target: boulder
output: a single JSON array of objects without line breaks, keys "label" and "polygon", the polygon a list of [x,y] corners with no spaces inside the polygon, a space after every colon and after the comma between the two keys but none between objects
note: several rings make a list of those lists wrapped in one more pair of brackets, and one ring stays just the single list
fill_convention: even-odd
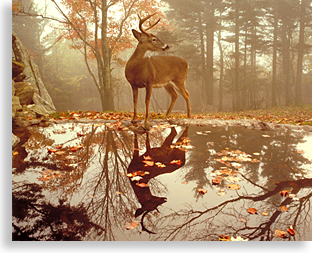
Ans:
[{"label": "boulder", "polygon": [[17,111],[22,110],[22,107],[20,103],[19,97],[15,96],[12,96],[12,120],[15,116]]},{"label": "boulder", "polygon": [[20,138],[15,135],[12,133],[12,148],[13,148],[20,142]]},{"label": "boulder", "polygon": [[22,105],[26,105],[30,104],[33,100],[33,97],[35,92],[35,88],[31,83],[25,82],[20,82],[15,84],[16,91],[15,94],[18,98],[19,96],[20,104]]},{"label": "boulder", "polygon": [[25,65],[22,63],[15,60],[12,60],[12,78],[13,80],[23,72],[25,68]]}]

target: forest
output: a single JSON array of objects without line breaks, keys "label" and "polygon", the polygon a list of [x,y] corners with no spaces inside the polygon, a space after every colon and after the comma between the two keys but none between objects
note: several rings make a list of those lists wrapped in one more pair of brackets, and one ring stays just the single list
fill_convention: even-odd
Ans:
[{"label": "forest", "polygon": [[[312,33],[311,24],[311,0],[205,0],[201,1],[183,0],[59,0],[12,0],[12,28],[32,54],[38,66],[44,83],[52,98],[56,108],[60,111],[76,110],[91,111],[132,111],[133,107],[131,87],[125,77],[125,65],[135,49],[137,42],[131,33],[131,29],[138,29],[139,22],[138,15],[143,16],[157,12],[151,19],[151,24],[160,18],[160,22],[150,31],[170,46],[170,50],[156,54],[175,55],[183,58],[189,63],[189,69],[186,87],[190,94],[191,107],[193,113],[240,111],[270,108],[281,106],[297,106],[312,104],[311,37]],[[170,99],[164,89],[153,89],[150,110],[161,114],[169,107]],[[173,111],[186,113],[186,107],[183,99],[180,95]],[[144,112],[144,88],[139,93],[138,112]]]}]

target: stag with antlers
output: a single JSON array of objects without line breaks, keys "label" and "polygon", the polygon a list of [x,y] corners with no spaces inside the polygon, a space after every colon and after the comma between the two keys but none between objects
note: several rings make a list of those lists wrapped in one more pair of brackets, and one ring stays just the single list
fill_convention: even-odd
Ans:
[{"label": "stag with antlers", "polygon": [[149,104],[152,92],[152,88],[159,88],[164,87],[171,97],[171,103],[166,114],[166,118],[170,114],[178,96],[177,90],[184,98],[187,106],[187,114],[189,118],[191,115],[191,111],[189,98],[189,94],[185,87],[188,70],[188,63],[182,58],[174,56],[156,56],[146,57],[145,55],[147,51],[165,51],[169,49],[169,46],[163,42],[154,35],[148,32],[147,31],[156,25],[160,20],[159,18],[156,22],[145,29],[143,27],[143,23],[157,13],[154,13],[144,18],[139,18],[139,26],[140,32],[132,28],[132,32],[134,36],[139,42],[133,54],[127,63],[125,70],[125,74],[128,81],[131,84],[133,92],[134,114],[132,121],[134,124],[137,120],[137,112],[138,90],[140,88],[146,88],[146,94],[145,102],[146,106],[145,129],[149,129]]}]

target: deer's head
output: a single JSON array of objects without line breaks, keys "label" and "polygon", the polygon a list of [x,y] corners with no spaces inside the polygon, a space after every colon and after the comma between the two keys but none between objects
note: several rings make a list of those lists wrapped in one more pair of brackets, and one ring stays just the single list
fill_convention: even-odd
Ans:
[{"label": "deer's head", "polygon": [[143,27],[143,23],[150,18],[156,14],[157,13],[154,13],[142,19],[141,19],[139,15],[138,16],[140,21],[139,22],[139,28],[141,32],[136,31],[138,30],[132,29],[132,32],[135,38],[139,41],[139,45],[146,47],[146,50],[153,51],[165,51],[169,49],[169,46],[165,43],[163,42],[154,35],[150,33],[146,32],[150,29],[156,25],[160,20],[159,18],[155,23],[150,25],[149,27],[144,29]]}]

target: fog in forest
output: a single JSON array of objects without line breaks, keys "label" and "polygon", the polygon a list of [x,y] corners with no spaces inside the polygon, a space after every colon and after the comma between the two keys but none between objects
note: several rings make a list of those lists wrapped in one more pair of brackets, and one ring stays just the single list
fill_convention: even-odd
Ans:
[{"label": "fog in forest", "polygon": [[[139,20],[137,14],[144,16],[157,11],[150,21],[162,20],[149,31],[171,47],[168,51],[148,53],[151,55],[174,55],[185,59],[189,65],[186,87],[190,94],[191,108],[194,113],[249,110],[291,105],[312,104],[311,37],[312,33],[311,22],[311,0],[205,0],[201,1],[183,0],[149,1],[137,0],[97,1],[91,0],[71,1],[13,0],[13,28],[22,42],[31,52],[39,68],[43,81],[51,96],[58,111],[74,110],[95,111],[133,111],[132,89],[125,76],[125,65],[136,48],[137,40],[133,37],[131,29],[139,29]],[[153,89],[150,110],[156,112],[165,112],[170,105],[170,98],[165,89]],[[184,99],[180,95],[172,111],[187,113]],[[140,88],[138,106],[140,113],[145,111],[145,90]]]}]

